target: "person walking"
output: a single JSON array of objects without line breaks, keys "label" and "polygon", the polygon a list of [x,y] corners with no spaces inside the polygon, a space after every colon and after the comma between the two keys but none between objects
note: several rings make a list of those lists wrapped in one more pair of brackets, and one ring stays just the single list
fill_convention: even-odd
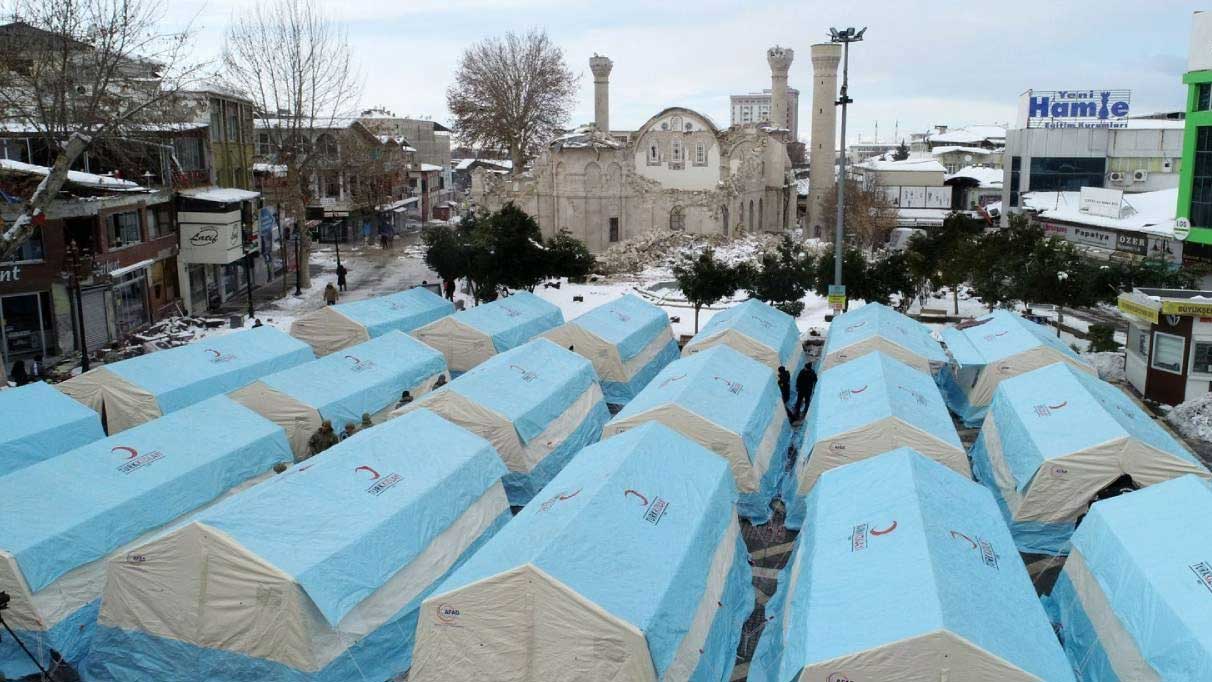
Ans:
[{"label": "person walking", "polygon": [[361,421],[360,428],[363,429],[371,428],[374,425],[369,414],[370,413],[363,413],[361,417]]},{"label": "person walking", "polygon": [[340,436],[340,440],[345,440],[356,433],[357,428],[353,422],[347,422]]},{"label": "person walking", "polygon": [[789,410],[788,404],[790,400],[791,378],[790,372],[785,367],[780,365],[777,369],[777,383],[785,410]]},{"label": "person walking", "polygon": [[331,282],[326,285],[323,294],[326,305],[334,305],[338,302],[339,294],[337,289]]},{"label": "person walking", "polygon": [[443,280],[443,285],[445,297],[448,300],[453,301],[455,292],[455,280],[447,278]]},{"label": "person walking", "polygon": [[319,428],[310,438],[308,442],[309,456],[314,456],[335,445],[339,440],[337,436],[334,432],[332,424],[330,420],[324,420]]},{"label": "person walking", "polygon": [[19,387],[30,383],[30,378],[27,372],[26,366],[23,360],[16,360],[13,364],[9,379]]},{"label": "person walking", "polygon": [[[413,401],[413,398],[408,390],[403,390],[401,397],[397,404],[395,409],[399,409],[409,404]],[[439,377],[439,381],[442,377]]]},{"label": "person walking", "polygon": [[336,270],[337,280],[337,284],[340,291],[343,292],[347,290],[347,279],[348,269],[342,264],[337,266]]},{"label": "person walking", "polygon": [[811,363],[805,363],[804,367],[801,369],[796,378],[796,386],[797,396],[794,411],[796,421],[800,420],[804,418],[811,399],[811,395],[814,389],[817,379],[817,375],[812,367]]}]

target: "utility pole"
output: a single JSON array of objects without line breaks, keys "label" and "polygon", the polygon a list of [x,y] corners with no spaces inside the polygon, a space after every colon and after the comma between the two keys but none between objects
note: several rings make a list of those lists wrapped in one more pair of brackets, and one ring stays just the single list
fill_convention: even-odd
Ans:
[{"label": "utility pole", "polygon": [[82,277],[86,271],[85,263],[76,241],[72,240],[67,244],[68,279],[73,311],[73,323],[77,331],[77,345],[81,355],[81,372],[87,372],[90,368],[90,362],[87,344],[84,316],[82,304],[81,281]]},{"label": "utility pole", "polygon": [[857,30],[851,27],[840,31],[831,27],[831,42],[843,44],[843,77],[839,99],[835,102],[842,107],[840,134],[840,160],[838,172],[836,227],[834,252],[835,262],[834,285],[843,285],[843,255],[845,194],[846,178],[846,140],[847,106],[853,101],[848,95],[848,50],[851,43],[861,41],[867,27]]},{"label": "utility pole", "polygon": [[281,203],[276,204],[275,218],[278,224],[283,264],[282,281],[283,292],[282,296],[285,297],[288,293],[288,250],[287,241],[284,230],[284,221],[282,216]]}]

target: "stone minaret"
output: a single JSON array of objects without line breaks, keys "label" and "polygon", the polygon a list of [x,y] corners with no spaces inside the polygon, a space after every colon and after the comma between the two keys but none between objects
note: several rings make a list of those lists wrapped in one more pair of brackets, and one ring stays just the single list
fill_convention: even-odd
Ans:
[{"label": "stone minaret", "polygon": [[787,105],[787,89],[789,69],[794,58],[793,49],[775,46],[767,50],[767,55],[772,77],[770,123],[777,128],[790,128]]},{"label": "stone minaret", "polygon": [[811,136],[809,148],[810,168],[808,206],[808,222],[806,226],[806,237],[819,236],[826,237],[832,234],[829,217],[825,215],[825,201],[836,191],[837,157],[836,124],[836,101],[838,90],[837,72],[842,55],[842,47],[839,43],[814,44],[811,48],[813,79],[811,122]]},{"label": "stone minaret", "polygon": [[590,67],[594,77],[595,93],[595,124],[598,131],[607,134],[609,133],[609,78],[613,65],[609,58],[595,54],[589,61]]}]

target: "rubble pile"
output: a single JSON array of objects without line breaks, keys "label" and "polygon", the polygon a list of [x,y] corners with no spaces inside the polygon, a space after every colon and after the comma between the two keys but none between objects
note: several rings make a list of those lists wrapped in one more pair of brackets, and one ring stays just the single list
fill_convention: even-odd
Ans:
[{"label": "rubble pile", "polygon": [[1186,437],[1212,443],[1212,393],[1206,393],[1197,398],[1180,404],[1171,409],[1166,416],[1166,420]]},{"label": "rubble pile", "polygon": [[202,330],[221,327],[227,323],[224,319],[186,316],[173,316],[162,320],[137,333],[131,334],[122,346],[114,351],[127,357],[184,345],[194,340]]},{"label": "rubble pile", "polygon": [[678,231],[660,230],[648,232],[615,245],[597,257],[598,272],[605,275],[622,274],[636,274],[651,268],[672,267],[683,255],[692,255],[709,246],[715,249],[717,257],[729,262],[753,261],[761,252],[777,244],[781,236],[774,234],[752,234],[734,239],[726,236],[716,234],[710,235],[694,234]]}]

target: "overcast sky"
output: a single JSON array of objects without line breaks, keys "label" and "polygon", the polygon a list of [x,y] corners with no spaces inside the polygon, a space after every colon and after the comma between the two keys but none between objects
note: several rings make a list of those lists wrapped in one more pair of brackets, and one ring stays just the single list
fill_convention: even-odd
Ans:
[{"label": "overcast sky", "polygon": [[[1183,108],[1183,73],[1194,3],[1175,0],[1034,1],[872,0],[827,3],[814,0],[609,0],[320,0],[334,17],[346,26],[365,80],[361,106],[384,106],[401,115],[427,116],[446,123],[445,91],[460,53],[470,43],[511,29],[546,28],[580,78],[580,94],[570,125],[592,121],[592,78],[586,62],[595,51],[612,58],[611,123],[615,129],[635,128],[666,106],[681,105],[703,112],[723,126],[729,123],[729,95],[770,87],[765,48],[778,43],[796,50],[789,83],[801,91],[801,137],[807,137],[811,84],[810,45],[826,39],[829,26],[869,26],[865,41],[852,47],[850,139],[872,140],[878,121],[879,139],[890,140],[899,121],[900,136],[938,124],[1011,123],[1019,93],[1027,89],[1113,88],[1133,90],[1132,113]],[[252,0],[179,0],[170,4],[169,19],[180,22],[196,14],[200,54],[217,54],[228,18]]]}]

